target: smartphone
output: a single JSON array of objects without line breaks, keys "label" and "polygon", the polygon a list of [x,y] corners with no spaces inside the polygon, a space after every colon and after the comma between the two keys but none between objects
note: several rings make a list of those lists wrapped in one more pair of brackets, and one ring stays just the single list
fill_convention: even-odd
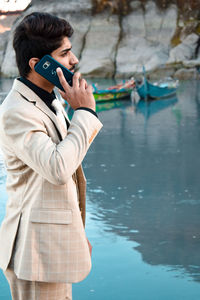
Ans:
[{"label": "smartphone", "polygon": [[61,84],[60,83],[56,70],[59,66],[62,69],[64,76],[69,85],[72,86],[72,79],[74,74],[53,58],[49,55],[46,55],[41,58],[41,59],[35,66],[35,71],[50,82],[60,89],[64,91],[64,90]]}]

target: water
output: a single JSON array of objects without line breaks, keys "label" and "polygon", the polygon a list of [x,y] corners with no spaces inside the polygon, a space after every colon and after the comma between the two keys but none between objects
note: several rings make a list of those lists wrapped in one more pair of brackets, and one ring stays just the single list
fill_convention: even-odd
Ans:
[{"label": "water", "polygon": [[[136,111],[128,100],[109,110],[103,110],[99,112],[99,117],[104,124],[103,129],[92,145],[84,162],[84,168],[88,180],[87,203],[87,235],[93,246],[93,268],[87,279],[80,283],[74,285],[73,292],[74,300],[191,300],[200,300],[200,294],[200,198],[200,162],[199,158],[200,140],[200,91],[199,82],[195,81],[181,82],[178,92],[178,99],[165,100],[153,103],[148,107],[142,102]],[[5,186],[5,171],[2,170],[0,180],[1,198],[1,220],[4,214],[6,197]],[[9,289],[1,273],[0,287],[1,299],[9,300]]]}]

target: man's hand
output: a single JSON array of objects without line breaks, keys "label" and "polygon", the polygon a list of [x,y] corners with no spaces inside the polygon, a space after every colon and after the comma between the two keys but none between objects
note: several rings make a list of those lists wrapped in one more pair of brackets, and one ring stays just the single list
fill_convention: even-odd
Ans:
[{"label": "man's hand", "polygon": [[95,111],[96,105],[95,100],[93,94],[92,87],[90,84],[88,87],[87,83],[85,79],[80,79],[81,75],[80,73],[76,72],[73,77],[73,86],[71,87],[66,80],[61,69],[57,67],[57,74],[59,78],[60,82],[63,87],[65,91],[64,92],[60,90],[59,91],[61,95],[69,104],[74,110],[80,107],[90,108],[91,109]]}]

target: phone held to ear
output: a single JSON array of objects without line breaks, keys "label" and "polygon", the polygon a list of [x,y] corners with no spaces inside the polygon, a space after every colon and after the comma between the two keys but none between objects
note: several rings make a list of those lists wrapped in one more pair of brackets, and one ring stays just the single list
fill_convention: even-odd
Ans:
[{"label": "phone held to ear", "polygon": [[42,57],[42,58],[35,66],[35,71],[39,74],[57,87],[61,90],[64,91],[64,90],[61,84],[60,83],[56,70],[59,66],[62,69],[64,76],[69,85],[72,86],[72,79],[74,74],[53,58],[49,55],[46,55]]}]

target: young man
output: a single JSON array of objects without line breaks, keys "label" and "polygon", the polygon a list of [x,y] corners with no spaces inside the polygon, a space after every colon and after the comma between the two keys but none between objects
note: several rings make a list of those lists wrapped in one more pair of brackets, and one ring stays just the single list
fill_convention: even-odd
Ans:
[{"label": "young man", "polygon": [[69,23],[64,20],[46,13],[32,13],[24,18],[15,31],[13,44],[16,54],[16,59],[19,71],[21,77],[15,80],[11,90],[0,109],[0,145],[4,154],[7,171],[7,184],[8,200],[6,214],[0,230],[0,265],[10,285],[13,300],[30,300],[34,299],[43,300],[53,300],[72,299],[71,292],[71,283],[83,280],[88,274],[91,268],[90,245],[85,235],[84,227],[85,221],[85,194],[86,184],[81,165],[90,145],[102,126],[95,113],[95,102],[91,88],[84,79],[80,79],[80,73],[74,73],[72,88],[66,82],[61,70],[57,70],[60,81],[65,91],[61,93],[75,111],[71,123],[63,109],[57,110],[56,102],[52,84],[34,71],[35,64],[47,53],[73,72],[78,60],[72,52],[70,40],[73,30]]}]

